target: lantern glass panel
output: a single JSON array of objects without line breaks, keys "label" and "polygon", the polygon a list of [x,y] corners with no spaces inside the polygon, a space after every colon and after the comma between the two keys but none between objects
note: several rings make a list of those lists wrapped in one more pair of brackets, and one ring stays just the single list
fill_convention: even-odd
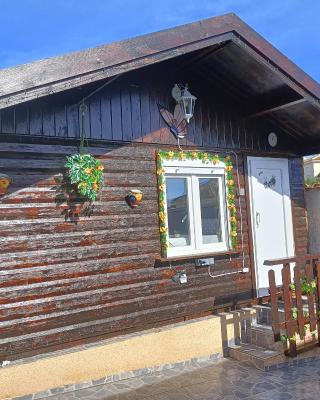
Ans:
[{"label": "lantern glass panel", "polygon": [[185,117],[189,123],[190,118],[192,118],[194,110],[195,101],[193,96],[183,96],[182,99],[183,110],[185,115]]}]

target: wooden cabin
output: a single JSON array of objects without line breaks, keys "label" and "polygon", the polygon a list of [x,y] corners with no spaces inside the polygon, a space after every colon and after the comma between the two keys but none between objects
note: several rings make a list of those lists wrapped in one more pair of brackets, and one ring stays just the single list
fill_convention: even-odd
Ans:
[{"label": "wooden cabin", "polygon": [[[0,199],[0,293],[0,360],[9,360],[159,327],[253,304],[268,293],[267,271],[263,260],[307,254],[307,230],[304,197],[302,156],[319,151],[320,121],[320,86],[234,14],[229,14],[127,40],[6,69],[0,70],[0,172],[4,187]],[[95,202],[84,201],[83,197],[70,194],[65,158],[78,152],[82,137],[83,151],[101,161],[104,167],[103,187]],[[190,93],[196,97],[193,115],[179,141],[162,115],[173,113],[176,103],[172,95],[174,84],[187,84]],[[129,203],[128,198],[136,189],[142,192],[142,200]]]}]

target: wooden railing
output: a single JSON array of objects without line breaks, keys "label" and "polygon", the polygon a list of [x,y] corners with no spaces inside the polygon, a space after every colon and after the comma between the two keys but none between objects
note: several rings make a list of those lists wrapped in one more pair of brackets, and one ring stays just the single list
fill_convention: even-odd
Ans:
[{"label": "wooden railing", "polygon": [[[285,352],[290,356],[295,357],[297,354],[297,344],[302,349],[306,343],[320,344],[320,254],[308,255],[301,257],[293,257],[284,259],[266,260],[263,264],[267,266],[283,265],[281,273],[282,279],[282,286],[276,286],[275,274],[274,270],[269,270],[269,284],[271,307],[272,325],[274,336],[276,341],[283,340],[289,345]],[[279,308],[279,300],[282,300],[283,304],[284,320],[280,319]],[[290,263],[295,263],[292,275],[291,270]]]}]

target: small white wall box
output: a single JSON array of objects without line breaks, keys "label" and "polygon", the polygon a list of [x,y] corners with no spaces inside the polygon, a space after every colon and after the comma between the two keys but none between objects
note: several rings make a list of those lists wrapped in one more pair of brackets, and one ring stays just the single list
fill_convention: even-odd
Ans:
[{"label": "small white wall box", "polygon": [[180,278],[180,283],[182,284],[187,283],[187,276],[186,271],[181,271]]},{"label": "small white wall box", "polygon": [[176,271],[176,273],[172,278],[173,281],[177,283],[183,284],[187,283],[187,275],[186,270],[179,270],[181,271]]},{"label": "small white wall box", "polygon": [[210,258],[196,259],[195,262],[196,267],[208,267],[214,265],[214,258],[212,257]]}]

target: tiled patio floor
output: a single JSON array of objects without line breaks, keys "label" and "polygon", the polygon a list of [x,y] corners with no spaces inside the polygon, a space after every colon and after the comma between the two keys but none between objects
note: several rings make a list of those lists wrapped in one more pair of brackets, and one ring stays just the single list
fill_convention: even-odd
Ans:
[{"label": "tiled patio floor", "polygon": [[157,372],[143,377],[129,379],[121,382],[97,386],[68,393],[61,395],[51,396],[49,400],[69,400],[74,399],[97,400],[190,400],[247,400],[251,399],[258,400],[314,400],[320,398],[320,361],[313,361],[303,366],[293,366],[268,372],[263,372],[241,365],[235,361],[224,359],[214,364],[204,363]]}]

